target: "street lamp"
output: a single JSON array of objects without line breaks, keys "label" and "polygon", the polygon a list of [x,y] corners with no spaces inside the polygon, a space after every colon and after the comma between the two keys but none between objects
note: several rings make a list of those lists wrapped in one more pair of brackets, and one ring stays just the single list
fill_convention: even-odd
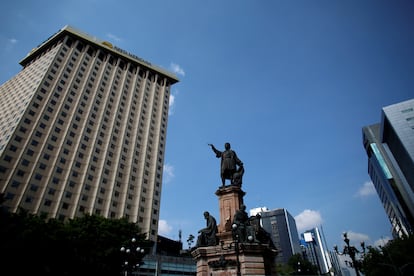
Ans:
[{"label": "street lamp", "polygon": [[[227,247],[224,247],[224,241],[221,242],[221,248],[224,250],[230,250],[234,247],[236,258],[237,276],[241,276],[240,262],[239,257],[241,245],[242,244],[240,243],[245,241],[240,241],[238,225],[235,223],[233,224],[232,225],[232,233],[233,241],[228,244],[227,243]],[[248,243],[249,242],[253,242],[254,238],[250,234],[247,238]]]},{"label": "street lamp", "polygon": [[[351,245],[350,244],[350,240],[348,237],[346,232],[343,233],[343,238],[346,245],[345,245],[343,250],[342,253],[338,251],[338,248],[335,244],[334,248],[335,252],[340,255],[347,255],[351,258],[351,262],[347,261],[344,261],[346,265],[354,268],[357,276],[361,276],[359,272],[361,264],[360,265],[360,260],[357,260],[356,257],[358,253],[361,253],[357,248]],[[365,251],[365,243],[362,241],[360,244],[362,248],[362,252],[364,255]]]},{"label": "street lamp", "polygon": [[139,245],[135,237],[129,241],[129,242],[128,246],[123,246],[119,249],[122,255],[122,265],[124,273],[125,276],[127,276],[132,273],[135,269],[137,269],[143,264],[142,260],[146,253],[144,249],[140,246]]}]

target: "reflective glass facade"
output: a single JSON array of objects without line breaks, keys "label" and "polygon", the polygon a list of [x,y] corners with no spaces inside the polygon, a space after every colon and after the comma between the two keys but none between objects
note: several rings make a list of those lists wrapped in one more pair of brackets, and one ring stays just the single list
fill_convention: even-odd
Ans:
[{"label": "reflective glass facade", "polygon": [[382,203],[391,223],[394,236],[402,236],[413,232],[414,226],[414,136],[414,100],[407,101],[384,107],[382,111],[382,118],[381,123],[363,127],[363,142],[368,158],[368,172],[375,187]]},{"label": "reflective glass facade", "polygon": [[276,264],[287,264],[290,257],[295,254],[301,253],[300,243],[295,220],[291,214],[285,209],[282,208],[273,210],[260,212],[261,216],[262,224],[263,229],[270,234],[272,240],[275,246],[279,252],[276,258]]}]

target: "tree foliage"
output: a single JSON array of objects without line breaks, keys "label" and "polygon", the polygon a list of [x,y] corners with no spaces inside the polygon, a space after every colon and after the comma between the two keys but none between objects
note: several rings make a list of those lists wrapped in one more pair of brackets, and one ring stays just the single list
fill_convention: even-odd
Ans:
[{"label": "tree foliage", "polygon": [[292,276],[293,275],[317,275],[318,273],[318,268],[312,264],[312,263],[307,260],[303,258],[301,254],[294,254],[289,259],[288,264],[293,270]]},{"label": "tree foliage", "polygon": [[188,246],[189,250],[190,249],[193,242],[194,242],[195,236],[191,234],[190,234],[187,240]]},{"label": "tree foliage", "polygon": [[65,275],[119,275],[120,270],[121,258],[119,250],[121,246],[133,237],[140,241],[144,242],[146,234],[141,234],[136,224],[130,223],[125,219],[107,219],[94,215],[87,215],[64,222],[54,219],[46,219],[39,216],[31,215],[26,212],[10,213],[2,210],[0,216],[0,247],[2,254],[2,271],[13,271],[14,275]]},{"label": "tree foliage", "polygon": [[379,248],[373,247],[369,247],[361,262],[363,273],[367,276],[398,275],[396,276],[414,275],[414,235],[412,235],[407,237],[395,239],[390,241],[385,245]]},{"label": "tree foliage", "polygon": [[282,276],[283,275],[318,275],[318,268],[312,264],[312,263],[307,260],[303,258],[301,254],[294,254],[289,258],[288,263],[284,265],[280,264],[277,265],[277,269],[278,275]]}]

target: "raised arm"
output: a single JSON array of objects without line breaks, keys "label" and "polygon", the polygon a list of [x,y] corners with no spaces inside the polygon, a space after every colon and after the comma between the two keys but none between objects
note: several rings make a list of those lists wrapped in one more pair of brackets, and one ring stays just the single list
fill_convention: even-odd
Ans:
[{"label": "raised arm", "polygon": [[213,144],[208,144],[216,155],[216,157],[221,157],[222,153],[222,152],[216,149]]}]

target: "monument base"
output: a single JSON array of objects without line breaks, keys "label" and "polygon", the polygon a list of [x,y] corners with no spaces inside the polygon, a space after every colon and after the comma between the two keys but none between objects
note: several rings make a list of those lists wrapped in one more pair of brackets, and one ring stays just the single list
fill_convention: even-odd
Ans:
[{"label": "monument base", "polygon": [[202,247],[198,248],[191,252],[192,256],[197,262],[197,276],[220,276],[241,275],[245,276],[252,275],[277,275],[275,267],[273,265],[273,260],[277,253],[275,250],[271,250],[268,246],[262,244],[236,243],[231,242],[216,246]]},{"label": "monument base", "polygon": [[198,247],[191,252],[192,256],[197,263],[197,276],[222,276],[241,275],[246,276],[273,275],[277,275],[274,261],[277,251],[265,243],[254,238],[251,243],[244,240],[240,241],[233,236],[232,225],[234,215],[240,208],[243,204],[243,198],[246,194],[241,188],[241,186],[233,185],[218,188],[215,193],[218,197],[219,201],[220,217],[217,236],[219,244],[215,246]]}]

